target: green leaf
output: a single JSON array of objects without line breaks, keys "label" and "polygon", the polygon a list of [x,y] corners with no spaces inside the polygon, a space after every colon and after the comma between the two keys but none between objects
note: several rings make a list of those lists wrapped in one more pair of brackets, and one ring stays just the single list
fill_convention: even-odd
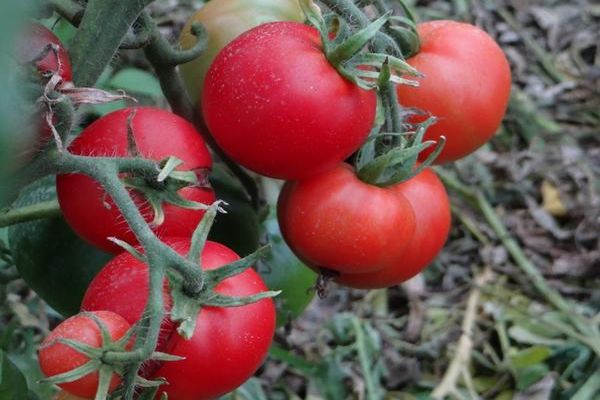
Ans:
[{"label": "green leaf", "polygon": [[126,68],[117,72],[110,80],[107,86],[112,89],[121,89],[128,93],[142,95],[155,98],[162,98],[163,94],[158,80],[156,76],[144,70],[133,68]]},{"label": "green leaf", "polygon": [[0,350],[0,399],[5,400],[21,400],[29,398],[29,393],[26,380],[24,376],[14,363],[12,363],[4,352]]},{"label": "green leaf", "polygon": [[516,368],[523,368],[535,365],[540,363],[547,359],[551,354],[552,352],[550,348],[546,346],[535,346],[522,350],[515,354],[510,356],[511,364]]},{"label": "green leaf", "polygon": [[534,384],[544,377],[550,370],[547,365],[543,364],[537,364],[525,368],[521,368],[517,369],[515,374],[515,378],[517,382],[517,390],[523,390]]}]

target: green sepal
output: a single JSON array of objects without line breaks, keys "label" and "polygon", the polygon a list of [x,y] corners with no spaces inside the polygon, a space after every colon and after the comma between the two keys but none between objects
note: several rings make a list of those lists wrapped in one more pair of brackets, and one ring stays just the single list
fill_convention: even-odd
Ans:
[{"label": "green sepal", "polygon": [[216,269],[205,271],[206,280],[206,284],[214,287],[227,278],[240,274],[252,266],[256,261],[265,256],[270,250],[270,246],[266,245],[261,247],[249,255],[236,261]]},{"label": "green sepal", "polygon": [[390,17],[390,13],[386,13],[365,27],[353,34],[330,51],[327,55],[328,60],[335,66],[337,66],[345,60],[349,60],[357,54],[379,31],[388,21]]},{"label": "green sepal", "polygon": [[42,379],[39,383],[46,383],[57,384],[71,382],[78,380],[85,376],[98,370],[102,364],[99,360],[91,360],[75,369],[56,375]]},{"label": "green sepal", "polygon": [[159,378],[151,380],[149,380],[138,375],[135,379],[135,385],[139,387],[148,388],[157,388],[161,385],[168,383],[164,378]]},{"label": "green sepal", "polygon": [[183,161],[173,156],[172,156],[160,163],[161,169],[157,177],[157,182],[162,182],[170,176],[174,172],[176,168],[184,163]]},{"label": "green sepal", "polygon": [[146,256],[130,244],[115,237],[108,237],[107,240],[114,243],[123,249],[130,254],[139,261],[146,264],[148,263],[148,260]]},{"label": "green sepal", "polygon": [[110,388],[113,372],[113,368],[110,366],[104,365],[99,368],[99,381],[98,386],[94,400],[103,400],[107,399]]},{"label": "green sepal", "polygon": [[162,352],[155,352],[157,351],[153,352],[150,358],[151,360],[160,361],[179,361],[187,359],[184,357],[174,355]]},{"label": "green sepal", "polygon": [[225,203],[217,199],[217,201],[210,205],[207,209],[202,219],[194,231],[191,240],[190,250],[187,255],[187,259],[192,262],[195,262],[201,265],[201,258],[200,256],[203,249],[218,211],[225,212],[220,205]]},{"label": "green sepal", "polygon": [[246,305],[254,303],[267,298],[272,298],[278,296],[282,291],[266,291],[254,295],[248,296],[236,297],[238,296],[227,296],[216,294],[205,300],[204,306],[225,307],[233,307]]},{"label": "green sepal", "polygon": [[56,343],[59,343],[69,347],[86,356],[91,359],[99,359],[102,355],[102,349],[80,342],[70,339],[61,338],[56,341]]}]

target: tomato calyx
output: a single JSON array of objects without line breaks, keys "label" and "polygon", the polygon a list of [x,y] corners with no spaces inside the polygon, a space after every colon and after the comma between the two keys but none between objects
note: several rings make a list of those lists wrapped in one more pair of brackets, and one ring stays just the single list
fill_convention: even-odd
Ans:
[{"label": "tomato calyx", "polygon": [[[40,382],[55,384],[74,382],[92,373],[97,372],[99,377],[95,400],[105,399],[109,392],[113,373],[123,377],[128,363],[132,357],[132,352],[129,351],[135,334],[135,327],[131,327],[123,336],[116,340],[113,339],[105,323],[95,314],[91,312],[82,312],[81,315],[91,319],[98,326],[102,340],[100,348],[71,339],[60,338],[54,342],[49,342],[48,347],[57,343],[62,344],[71,348],[89,359],[85,364],[66,372],[45,378]],[[159,352],[153,352],[149,360],[170,361],[177,361],[183,358],[171,355]],[[159,386],[163,381],[150,381],[137,377],[143,380],[142,385],[151,386]]]},{"label": "tomato calyx", "polygon": [[184,199],[178,192],[182,189],[189,187],[200,188],[211,188],[208,176],[210,171],[205,168],[201,168],[194,170],[181,171],[176,169],[179,165],[184,164],[182,160],[172,156],[157,163],[156,174],[131,174],[122,178],[125,186],[141,194],[148,202],[152,208],[154,217],[150,224],[155,227],[160,225],[164,222],[165,218],[163,207],[166,204],[171,204],[181,208],[196,210],[205,210],[209,207],[203,203]]},{"label": "tomato calyx", "polygon": [[[378,52],[366,52],[362,51],[391,19],[391,12],[386,13],[364,27],[353,33],[344,19],[333,16],[337,32],[332,40],[328,24],[323,16],[319,7],[311,0],[301,0],[300,5],[309,23],[319,31],[324,52],[329,62],[340,74],[360,87],[367,90],[376,89],[382,84],[382,74],[387,77],[386,81],[414,86],[419,85],[416,81],[404,78],[400,75],[406,74],[417,77],[421,74],[401,58],[391,55]],[[390,74],[383,71],[385,63],[389,67]]]},{"label": "tomato calyx", "polygon": [[[226,296],[218,293],[214,290],[221,282],[229,278],[242,273],[253,265],[269,251],[269,246],[263,246],[253,253],[245,257],[216,269],[203,271],[198,267],[198,279],[194,281],[186,281],[182,275],[172,269],[166,270],[173,301],[171,312],[171,319],[180,323],[176,331],[187,340],[193,335],[197,318],[201,308],[206,306],[221,307],[235,307],[250,304],[266,298],[270,298],[278,295],[281,291],[268,291],[249,296],[238,297],[232,296]],[[220,208],[221,201],[217,201],[210,206],[194,233],[192,237],[191,246],[187,256],[188,261],[201,263],[200,255],[207,240],[209,231]]]}]

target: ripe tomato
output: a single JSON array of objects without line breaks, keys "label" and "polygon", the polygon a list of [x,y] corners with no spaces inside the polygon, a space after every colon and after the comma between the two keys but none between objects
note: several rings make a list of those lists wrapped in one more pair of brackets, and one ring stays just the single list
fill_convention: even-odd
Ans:
[{"label": "ripe tomato", "polygon": [[[77,234],[97,247],[113,253],[121,252],[121,248],[108,241],[107,237],[113,236],[132,244],[137,244],[136,239],[117,207],[96,181],[81,174],[67,174],[57,176],[57,189],[58,199],[65,218]],[[139,152],[143,156],[157,161],[172,155],[185,162],[177,169],[184,170],[211,169],[212,160],[203,140],[191,124],[176,115],[157,108],[138,107],[132,122],[132,128]],[[134,109],[128,108],[113,112],[99,119],[85,129],[69,148],[72,153],[80,155],[109,156],[127,157],[127,140],[128,120]],[[203,210],[184,209],[170,204],[164,204],[165,221],[154,229],[156,233],[163,236],[190,236],[204,214]],[[214,202],[215,197],[212,189],[196,187],[186,187],[178,193],[187,200],[208,204]],[[154,216],[153,210],[140,193],[131,191],[134,200],[147,221],[151,221]]]},{"label": "ripe tomato", "polygon": [[412,207],[416,220],[416,230],[406,249],[400,257],[378,271],[362,274],[343,274],[335,279],[338,283],[355,288],[372,289],[393,286],[409,279],[418,273],[432,262],[444,246],[450,227],[451,217],[449,201],[445,188],[435,173],[430,169],[426,169],[411,179],[391,187],[390,190],[402,195],[406,198]]},{"label": "ripe tomato", "polygon": [[286,183],[279,198],[278,209],[278,217],[283,236],[294,252],[310,266],[317,268],[321,267],[343,273],[359,273],[375,271],[398,259],[404,252],[415,231],[415,215],[409,202],[402,194],[390,189],[382,188],[365,183],[358,179],[352,167],[346,164],[340,164],[334,169],[305,180]]},{"label": "ripe tomato", "polygon": [[[163,323],[158,350],[185,357],[183,361],[165,362],[157,371],[149,371],[153,377],[165,377],[169,383],[160,390],[168,394],[169,400],[207,399],[215,398],[235,389],[253,374],[265,358],[273,336],[275,327],[275,309],[272,299],[263,299],[256,303],[238,307],[204,307],[199,314],[195,331],[191,340],[185,340],[176,333],[174,324],[168,320]],[[82,303],[82,310],[110,310],[118,313],[131,323],[137,322],[141,316],[147,300],[148,282],[147,266],[136,259],[128,253],[122,253],[109,262],[91,283]],[[231,296],[248,296],[268,289],[254,269],[249,269],[243,273],[227,279],[217,286],[217,292]],[[203,269],[214,269],[240,258],[232,251],[219,243],[208,241],[202,253],[201,264]],[[189,239],[166,238],[166,243],[183,256],[189,249]],[[172,305],[166,283],[164,294],[167,311]]]},{"label": "ripe tomato", "polygon": [[252,28],[265,23],[277,21],[292,21],[303,22],[303,16],[297,0],[212,0],[204,5],[201,9],[192,16],[184,28],[180,39],[180,43],[183,49],[188,49],[196,45],[197,39],[191,32],[191,26],[193,22],[201,22],[208,35],[208,42],[205,51],[193,61],[180,66],[181,72],[191,98],[197,101],[202,90],[204,79],[211,64],[217,55],[224,47],[241,34]]},{"label": "ripe tomato", "polygon": [[[81,313],[69,318],[56,327],[45,339],[39,349],[39,361],[42,372],[49,377],[70,371],[83,365],[90,359],[69,346],[56,342],[60,339],[71,339],[95,347],[102,347],[102,337],[100,329],[96,322],[88,315]],[[72,382],[58,384],[62,389],[75,395],[86,398],[91,398],[95,396],[99,381],[98,371],[96,371]],[[129,330],[130,324],[121,316],[109,311],[98,311],[94,313],[99,320],[103,322],[113,340],[118,340]],[[121,377],[114,374],[111,381],[110,391],[114,390],[121,382]]]},{"label": "ripe tomato", "polygon": [[[488,141],[494,134],[500,125],[507,107],[511,88],[511,74],[508,62],[501,49],[490,36],[476,26],[452,21],[434,21],[419,24],[418,29],[421,41],[421,48],[419,53],[407,61],[426,76],[420,80],[419,88],[398,85],[399,102],[406,107],[417,107],[439,118],[438,122],[429,128],[425,136],[425,140],[438,140],[441,135],[447,136],[446,145],[436,161],[439,164],[459,159],[471,153]],[[423,152],[421,157],[428,155],[432,150]]]},{"label": "ripe tomato", "polygon": [[202,100],[203,113],[209,128],[219,145],[235,160],[246,167],[261,174],[277,178],[288,179],[304,178],[332,168],[360,147],[373,125],[376,107],[375,92],[364,90],[342,77],[328,61],[323,52],[318,32],[314,28],[295,22],[275,22],[261,25],[241,35],[221,51],[210,68],[206,78]]},{"label": "ripe tomato", "polygon": [[72,81],[72,71],[70,61],[66,50],[56,35],[44,26],[38,23],[33,23],[27,27],[18,42],[18,46],[16,50],[17,59],[23,63],[31,62],[40,56],[48,45],[53,44],[58,46],[57,54],[51,50],[44,57],[39,60],[35,61],[35,65],[39,72],[44,74],[50,72],[59,74],[64,81]]}]

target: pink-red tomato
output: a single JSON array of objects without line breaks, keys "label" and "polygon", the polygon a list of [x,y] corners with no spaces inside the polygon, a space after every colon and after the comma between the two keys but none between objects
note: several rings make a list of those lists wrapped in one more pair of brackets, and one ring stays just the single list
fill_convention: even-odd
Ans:
[{"label": "pink-red tomato", "polygon": [[[85,313],[80,313],[64,321],[59,325],[48,335],[40,346],[39,355],[39,361],[42,372],[48,377],[50,377],[73,370],[85,364],[89,361],[88,357],[68,346],[57,342],[61,339],[68,339],[99,348],[102,344],[101,330],[96,321]],[[99,382],[99,375],[97,371],[86,375],[72,382],[58,384],[62,389],[74,395],[86,398],[94,398]],[[131,326],[122,316],[109,311],[97,311],[92,313],[104,324],[112,339],[117,340],[124,336]],[[121,377],[113,373],[110,386],[111,393],[120,383]]]},{"label": "pink-red tomato", "polygon": [[[163,324],[158,350],[185,357],[183,361],[164,362],[157,370],[155,365],[148,373],[153,377],[165,377],[170,384],[161,387],[161,392],[167,393],[169,400],[212,399],[231,391],[240,385],[256,371],[266,356],[275,330],[275,309],[272,299],[264,299],[255,303],[238,307],[203,307],[199,314],[195,331],[191,339],[186,340],[178,335],[173,322],[166,320]],[[117,312],[131,323],[137,322],[140,318],[147,300],[148,286],[148,271],[146,266],[128,253],[122,253],[107,264],[90,285],[82,303],[82,310],[96,310],[103,309]],[[249,269],[243,273],[227,279],[217,286],[216,291],[221,294],[231,296],[249,296],[268,289],[255,270]],[[202,268],[207,271],[240,259],[233,251],[218,243],[209,241],[203,249],[201,260]],[[166,243],[183,256],[190,248],[189,239],[166,238]],[[166,282],[164,296],[167,312],[172,303]]]},{"label": "pink-red tomato", "polygon": [[[452,21],[433,21],[417,25],[421,43],[421,51],[407,62],[425,75],[420,81],[420,87],[411,87],[404,85],[398,85],[399,102],[405,107],[416,107],[438,118],[438,122],[429,128],[425,136],[425,140],[438,140],[442,134],[447,138],[446,145],[435,162],[439,164],[457,160],[471,153],[490,140],[500,126],[508,104],[511,86],[511,76],[510,67],[502,50],[488,34],[479,28],[469,24]],[[421,154],[421,159],[427,156],[433,149],[429,149]]]},{"label": "pink-red tomato", "polygon": [[[131,121],[133,133],[140,155],[158,161],[172,155],[183,161],[178,170],[206,171],[212,167],[212,160],[203,140],[191,124],[176,115],[161,109],[146,107],[121,109],[102,117],[86,128],[78,138],[69,146],[69,151],[76,155],[126,157],[128,148],[127,141],[128,122],[133,111],[135,114]],[[106,251],[117,253],[123,250],[106,238],[115,237],[134,245],[138,243],[136,238],[113,201],[96,181],[82,174],[66,174],[57,176],[57,192],[60,206],[66,220],[76,233],[92,244]],[[204,214],[204,210],[195,210],[178,207],[171,204],[163,204],[165,218],[162,224],[153,229],[158,235],[186,237],[191,235]],[[187,200],[208,204],[215,201],[214,193],[211,188],[187,187],[180,190],[179,194]],[[154,212],[143,196],[132,189],[130,192],[144,217],[149,223],[154,218]]]},{"label": "pink-red tomato", "polygon": [[361,273],[375,271],[396,260],[403,254],[415,231],[415,216],[409,201],[399,192],[365,183],[359,179],[352,168],[346,164],[340,164],[333,169],[306,180],[287,182],[282,191],[278,203],[278,218],[282,233],[286,241],[299,258],[315,269],[324,268],[341,273]]},{"label": "pink-red tomato", "polygon": [[[18,60],[23,63],[33,62],[40,73],[44,74],[49,73],[58,73],[64,81],[72,81],[72,71],[70,62],[67,51],[58,38],[54,33],[44,26],[38,23],[32,23],[26,27],[22,35],[17,42],[18,46],[16,50]],[[38,60],[48,45],[57,45],[58,51],[49,50],[45,56]]]},{"label": "pink-red tomato", "polygon": [[205,79],[202,97],[202,110],[210,131],[218,143],[230,157],[247,168],[264,175],[288,180],[308,177],[332,168],[350,155],[361,146],[373,125],[376,107],[375,92],[362,89],[340,75],[328,61],[323,52],[318,32],[314,28],[295,22],[274,22],[261,25],[242,34],[220,52],[211,66]]},{"label": "pink-red tomato", "polygon": [[435,173],[430,169],[426,169],[411,179],[390,187],[391,190],[405,197],[412,207],[416,220],[416,230],[400,258],[393,261],[378,271],[362,274],[342,274],[335,279],[338,283],[355,288],[372,289],[393,286],[409,279],[418,273],[432,262],[442,249],[447,238],[450,227],[451,217],[449,201],[445,188]]}]

